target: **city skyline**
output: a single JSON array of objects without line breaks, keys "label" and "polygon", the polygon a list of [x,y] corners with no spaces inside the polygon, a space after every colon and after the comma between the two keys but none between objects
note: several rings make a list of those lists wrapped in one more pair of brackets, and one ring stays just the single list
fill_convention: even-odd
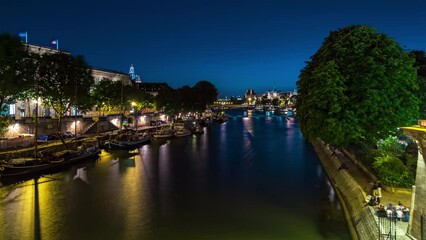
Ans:
[{"label": "city skyline", "polygon": [[305,62],[317,51],[330,32],[354,24],[364,24],[372,27],[394,39],[407,50],[425,50],[426,34],[426,21],[422,16],[422,10],[426,8],[426,3],[420,0],[404,1],[329,1],[325,2],[303,1],[188,1],[134,2],[130,1],[125,4],[105,0],[102,5],[80,1],[69,3],[44,0],[35,2],[23,0],[21,1],[0,3],[4,12],[0,17],[0,31],[16,35],[22,32],[28,32],[28,43],[56,48],[52,41],[60,42],[59,49],[84,56],[90,66],[128,73],[131,63],[135,66],[136,73],[146,82],[165,82],[175,88],[187,85],[192,86],[200,80],[207,80],[214,84],[219,92],[219,97],[242,95],[250,88],[258,92],[265,92],[269,89],[289,90],[295,89],[300,70],[305,66]]}]

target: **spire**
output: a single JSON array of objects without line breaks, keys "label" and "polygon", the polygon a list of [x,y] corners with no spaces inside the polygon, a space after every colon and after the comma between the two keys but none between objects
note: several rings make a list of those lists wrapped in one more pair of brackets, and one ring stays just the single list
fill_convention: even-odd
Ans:
[{"label": "spire", "polygon": [[134,65],[132,63],[130,67],[129,73],[131,80],[136,82],[137,83],[141,83],[141,81],[140,76],[135,73]]},{"label": "spire", "polygon": [[131,80],[135,80],[136,78],[136,76],[133,64],[131,64],[130,67],[129,73]]}]

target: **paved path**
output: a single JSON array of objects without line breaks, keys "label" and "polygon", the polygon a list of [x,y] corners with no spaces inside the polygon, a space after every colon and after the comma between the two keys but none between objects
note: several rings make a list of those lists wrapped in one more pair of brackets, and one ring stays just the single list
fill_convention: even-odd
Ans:
[{"label": "paved path", "polygon": [[[335,156],[330,150],[330,155],[336,157],[342,164],[344,163],[345,168],[340,170],[338,169],[335,171],[347,171],[357,182],[364,192],[364,196],[372,195],[372,178],[367,174],[357,165],[348,157],[340,151],[336,150]],[[407,222],[398,221],[396,224],[396,235],[398,240],[403,240],[407,239],[407,240],[411,239],[406,235],[408,224]],[[368,206],[374,214],[377,223],[378,225],[378,219],[377,212],[375,207]],[[388,204],[383,202],[382,202],[383,205]]]}]

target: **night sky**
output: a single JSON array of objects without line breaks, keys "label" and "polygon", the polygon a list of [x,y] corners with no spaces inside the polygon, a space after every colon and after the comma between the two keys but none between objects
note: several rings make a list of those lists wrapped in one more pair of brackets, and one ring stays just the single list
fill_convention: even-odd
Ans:
[{"label": "night sky", "polygon": [[146,82],[165,82],[176,88],[185,85],[193,86],[199,80],[208,80],[218,88],[221,97],[235,95],[243,95],[248,88],[252,88],[259,94],[269,89],[286,90],[295,89],[299,73],[309,59],[318,49],[329,32],[353,24],[365,24],[371,26],[393,38],[406,49],[426,50],[426,0],[387,0],[285,1],[242,1],[200,0],[186,1],[182,0],[132,1],[106,0],[102,1],[76,0],[67,1],[29,0],[0,0],[0,31],[16,35],[20,32],[28,31],[28,41],[33,44],[49,46],[51,40],[58,38],[60,49],[69,51],[75,55],[84,55],[89,65],[102,68],[128,73],[130,64],[134,64],[136,72]]}]

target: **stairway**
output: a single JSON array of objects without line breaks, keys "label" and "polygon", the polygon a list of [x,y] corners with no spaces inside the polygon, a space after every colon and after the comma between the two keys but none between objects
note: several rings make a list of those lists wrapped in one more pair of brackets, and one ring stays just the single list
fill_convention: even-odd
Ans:
[{"label": "stairway", "polygon": [[112,131],[120,129],[110,122],[105,120],[106,121],[102,121],[94,122],[88,126],[82,134],[97,134],[98,130],[98,124],[99,126],[99,133],[107,132]]}]

